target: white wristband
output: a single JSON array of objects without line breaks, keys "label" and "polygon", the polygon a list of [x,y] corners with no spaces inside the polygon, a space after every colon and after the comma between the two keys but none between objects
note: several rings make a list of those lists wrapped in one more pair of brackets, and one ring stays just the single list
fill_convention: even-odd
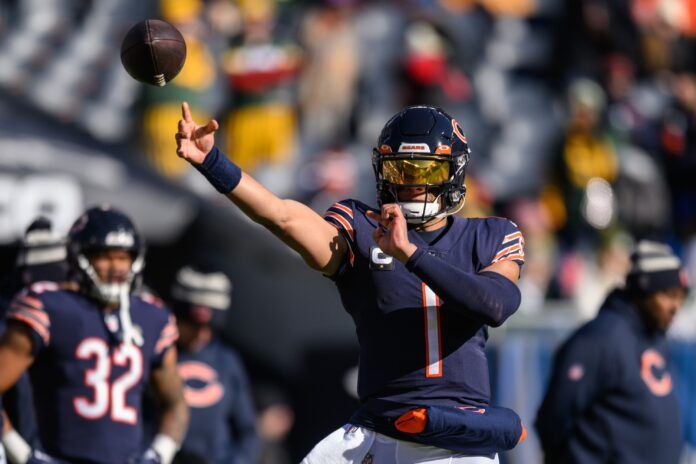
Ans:
[{"label": "white wristband", "polygon": [[2,441],[9,461],[14,464],[25,464],[31,455],[31,448],[25,440],[24,440],[15,429],[3,434]]},{"label": "white wristband", "polygon": [[155,451],[159,456],[162,464],[170,464],[172,461],[180,446],[174,439],[164,434],[159,434],[155,436],[150,448]]}]

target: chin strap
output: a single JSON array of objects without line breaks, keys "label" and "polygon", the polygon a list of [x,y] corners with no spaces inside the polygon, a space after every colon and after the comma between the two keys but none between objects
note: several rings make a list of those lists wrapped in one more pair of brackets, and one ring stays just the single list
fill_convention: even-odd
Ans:
[{"label": "chin strap", "polygon": [[121,287],[120,298],[120,306],[119,310],[120,322],[123,333],[123,343],[126,345],[130,345],[134,344],[140,347],[144,344],[144,341],[141,332],[136,331],[132,323],[130,311],[130,285],[124,285]]}]

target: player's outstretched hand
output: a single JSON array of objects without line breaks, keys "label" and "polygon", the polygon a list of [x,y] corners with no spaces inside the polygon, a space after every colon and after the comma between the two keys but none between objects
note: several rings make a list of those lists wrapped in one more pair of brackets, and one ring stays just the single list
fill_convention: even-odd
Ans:
[{"label": "player's outstretched hand", "polygon": [[382,205],[380,215],[368,209],[367,213],[368,217],[379,223],[373,235],[375,241],[381,250],[385,253],[395,258],[405,264],[412,254],[416,251],[417,247],[409,241],[406,221],[402,211],[399,205],[395,203]]},{"label": "player's outstretched hand", "polygon": [[199,125],[192,119],[190,109],[187,102],[182,102],[182,119],[178,123],[178,130],[175,136],[177,143],[177,155],[195,165],[202,164],[206,156],[212,149],[214,145],[214,132],[220,127],[216,120],[211,120],[205,125]]}]

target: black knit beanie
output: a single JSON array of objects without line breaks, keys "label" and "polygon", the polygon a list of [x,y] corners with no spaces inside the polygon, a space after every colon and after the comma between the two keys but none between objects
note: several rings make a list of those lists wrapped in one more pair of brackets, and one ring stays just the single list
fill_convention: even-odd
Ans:
[{"label": "black knit beanie", "polygon": [[626,278],[626,289],[630,294],[644,295],[679,287],[688,290],[688,284],[679,259],[668,245],[657,242],[644,240],[639,242],[631,255],[631,268]]}]

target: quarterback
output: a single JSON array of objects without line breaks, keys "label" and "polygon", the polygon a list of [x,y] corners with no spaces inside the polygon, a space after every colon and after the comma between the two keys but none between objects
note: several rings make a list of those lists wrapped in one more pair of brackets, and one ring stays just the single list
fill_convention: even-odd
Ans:
[{"label": "quarterback", "polygon": [[525,435],[520,419],[511,409],[490,406],[488,366],[484,351],[489,326],[498,327],[519,307],[520,293],[516,284],[524,258],[523,237],[515,224],[503,218],[457,218],[465,197],[465,170],[471,154],[460,124],[439,108],[427,106],[408,107],[386,122],[372,155],[379,209],[351,199],[334,203],[323,217],[301,203],[276,197],[226,157],[214,144],[215,120],[199,126],[191,118],[187,103],[183,103],[177,135],[178,155],[191,163],[220,191],[253,220],[262,225],[302,256],[307,264],[335,281],[344,306],[355,322],[360,349],[359,390],[361,406],[343,427],[323,439],[305,458],[303,463],[366,463],[383,464],[419,462],[465,464],[498,462],[497,452],[513,448]]}]

